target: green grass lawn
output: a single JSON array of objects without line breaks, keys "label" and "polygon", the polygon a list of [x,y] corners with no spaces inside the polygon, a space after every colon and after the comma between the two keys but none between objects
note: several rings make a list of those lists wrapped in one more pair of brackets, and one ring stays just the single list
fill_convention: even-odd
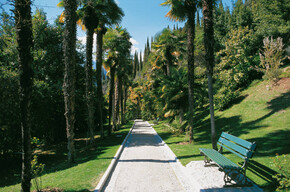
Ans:
[{"label": "green grass lawn", "polygon": [[[231,134],[246,140],[257,142],[257,149],[248,168],[247,176],[257,184],[265,189],[272,191],[275,187],[275,182],[272,177],[276,170],[272,165],[273,159],[277,153],[278,155],[290,153],[290,94],[289,79],[280,80],[280,85],[271,87],[267,92],[266,88],[267,82],[263,81],[255,81],[248,89],[244,91],[238,103],[226,110],[222,111],[216,111],[215,119],[218,138],[223,130]],[[209,115],[209,111],[205,110],[197,114],[195,121],[194,136],[195,142],[191,144],[186,143],[187,139],[184,135],[173,134],[168,126],[166,121],[161,122],[154,127],[158,133],[169,146],[179,159],[183,165],[195,160],[203,160],[203,156],[199,155],[199,148],[203,147],[207,148],[211,148],[210,126]],[[233,155],[224,154],[238,164],[242,160]],[[288,155],[289,160],[290,156]]]},{"label": "green grass lawn", "polygon": [[[86,191],[90,191],[95,188],[98,182],[106,170],[125,137],[133,124],[132,121],[122,127],[119,131],[115,132],[112,136],[106,137],[102,140],[98,139],[96,143],[93,147],[86,147],[85,140],[84,138],[80,138],[76,139],[77,158],[75,164],[68,164],[66,158],[67,158],[66,154],[67,152],[65,143],[51,150],[47,150],[39,156],[39,162],[46,164],[44,175],[41,177],[42,181],[42,188],[51,187],[55,187],[63,189],[65,192]],[[12,176],[9,178],[1,179],[0,187],[0,191],[3,192],[20,191],[20,175],[21,169],[18,169],[18,174],[13,173],[14,181]]]}]

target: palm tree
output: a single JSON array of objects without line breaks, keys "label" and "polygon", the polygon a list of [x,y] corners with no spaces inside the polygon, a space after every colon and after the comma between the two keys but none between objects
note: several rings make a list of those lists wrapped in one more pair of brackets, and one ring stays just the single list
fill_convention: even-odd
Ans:
[{"label": "palm tree", "polygon": [[[86,51],[87,49],[86,80],[86,93],[88,109],[88,126],[90,131],[91,143],[93,140],[93,116],[94,112],[93,103],[93,98],[92,79],[90,74],[92,74],[91,63],[91,53],[93,38],[93,34],[92,30],[96,29],[97,37],[97,63],[96,67],[97,85],[98,111],[100,121],[99,123],[100,127],[101,137],[104,137],[103,122],[103,102],[102,79],[102,57],[103,52],[102,48],[103,44],[103,36],[106,32],[106,25],[110,25],[117,24],[121,21],[121,19],[124,14],[122,10],[117,5],[114,0],[83,0],[83,8],[78,12],[80,20],[78,20],[78,24],[84,24],[87,29],[87,38]],[[65,13],[64,12],[60,18],[60,22],[64,20]],[[63,0],[58,4],[59,8],[63,6]]]},{"label": "palm tree", "polygon": [[[130,56],[130,51],[131,45],[129,33],[124,29],[118,27],[115,29],[109,29],[107,34],[105,36],[104,47],[106,48],[107,64],[109,64],[110,70],[110,84],[109,107],[109,115],[112,115],[113,119],[113,125],[112,129],[113,131],[117,130],[117,122],[119,115],[119,102],[122,94],[120,90],[122,87],[120,83],[120,79],[122,82],[122,77],[124,72],[125,72],[124,68],[128,62],[127,61]],[[111,117],[109,117],[109,126],[111,123]]]},{"label": "palm tree", "polygon": [[97,96],[99,105],[98,106],[98,113],[100,117],[100,123],[101,137],[105,136],[104,135],[103,124],[103,101],[102,80],[102,69],[103,47],[102,49],[103,43],[103,37],[107,30],[105,26],[108,25],[112,25],[120,23],[123,15],[124,16],[122,9],[118,7],[114,0],[107,0],[105,1],[97,1],[98,6],[99,4],[99,9],[95,11],[97,11],[97,15],[100,22],[98,28],[96,29],[97,33],[97,64],[96,68],[97,84]]},{"label": "palm tree", "polygon": [[155,50],[156,48],[156,53],[160,55],[159,59],[165,60],[164,61],[166,69],[165,74],[170,77],[171,75],[170,68],[172,67],[173,63],[173,58],[172,54],[174,50],[174,40],[173,35],[170,29],[166,28],[162,31],[162,32],[158,39],[157,43],[154,44]]},{"label": "palm tree", "polygon": [[91,145],[94,141],[94,112],[95,114],[94,105],[94,101],[93,80],[92,59],[93,37],[94,33],[94,29],[98,26],[98,19],[95,11],[95,7],[93,2],[94,1],[90,0],[82,3],[85,3],[83,7],[78,11],[78,14],[82,21],[87,31],[86,42],[86,63],[85,67],[86,79],[86,95],[87,113],[87,117],[88,127],[90,138],[90,143]]},{"label": "palm tree", "polygon": [[76,61],[75,57],[76,53],[76,29],[77,13],[76,15],[77,4],[76,0],[63,0],[65,11],[64,9],[65,21],[64,37],[63,41],[64,59],[65,68],[64,75],[63,90],[65,107],[66,127],[68,143],[68,161],[71,163],[75,161],[75,157],[74,134],[75,112],[75,69]]},{"label": "palm tree", "polygon": [[203,0],[202,3],[203,10],[204,26],[204,36],[205,56],[205,61],[207,70],[208,82],[208,92],[210,104],[211,127],[211,135],[212,145],[213,149],[217,149],[216,137],[216,133],[214,117],[214,113],[213,92],[213,82],[212,75],[213,77],[214,57],[214,38],[213,17],[213,10],[214,0]]},{"label": "palm tree", "polygon": [[[93,40],[94,30],[98,25],[98,19],[96,15],[95,8],[96,10],[96,4],[94,0],[85,0],[81,2],[82,9],[81,7],[77,12],[77,18],[78,16],[77,24],[83,29],[81,30],[87,31],[86,42],[86,61],[85,70],[86,78],[85,77],[86,84],[86,93],[87,115],[87,122],[90,138],[90,143],[91,145],[94,141],[94,115],[95,111],[93,105],[94,107],[94,101],[93,80],[92,75],[93,77],[92,64],[92,56]],[[61,15],[58,20],[62,23],[64,23],[65,19],[65,14],[63,11]],[[64,7],[64,1],[62,0],[58,3],[57,7]]]},{"label": "palm tree", "polygon": [[166,16],[173,20],[180,21],[182,21],[187,20],[186,24],[187,32],[187,55],[188,77],[188,88],[189,114],[188,112],[189,118],[190,138],[190,142],[191,144],[194,140],[193,133],[193,126],[194,104],[194,93],[193,95],[194,87],[194,49],[195,27],[195,20],[196,4],[196,0],[164,0],[166,1],[160,5],[169,6],[170,6],[170,10],[167,14]]},{"label": "palm tree", "polygon": [[26,192],[30,192],[31,182],[31,142],[30,127],[31,129],[30,120],[30,100],[32,91],[33,77],[32,65],[33,59],[32,55],[30,51],[33,46],[32,31],[31,6],[31,0],[15,0],[15,9],[14,11],[15,15],[16,33],[18,55],[19,68],[20,84],[19,90],[20,110],[21,123],[22,139],[22,152],[23,150],[22,159],[22,170],[21,187],[21,191]]}]

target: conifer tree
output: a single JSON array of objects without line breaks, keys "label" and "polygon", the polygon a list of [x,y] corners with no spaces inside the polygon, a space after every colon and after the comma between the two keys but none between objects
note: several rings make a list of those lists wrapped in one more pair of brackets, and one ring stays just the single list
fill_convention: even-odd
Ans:
[{"label": "conifer tree", "polygon": [[147,39],[147,59],[148,61],[148,57],[151,51],[149,40],[148,36]]},{"label": "conifer tree", "polygon": [[143,68],[142,54],[142,51],[140,51],[140,57],[139,61],[140,69],[139,67],[140,74]]},{"label": "conifer tree", "polygon": [[197,27],[198,27],[202,26],[200,24],[200,20],[199,11],[197,9],[197,16],[196,14],[197,20]]}]

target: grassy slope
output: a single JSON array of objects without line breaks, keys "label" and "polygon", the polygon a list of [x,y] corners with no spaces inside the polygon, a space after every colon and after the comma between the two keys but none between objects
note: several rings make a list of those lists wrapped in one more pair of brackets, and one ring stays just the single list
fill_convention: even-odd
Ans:
[{"label": "grassy slope", "polygon": [[[102,175],[103,175],[110,163],[123,140],[132,126],[134,122],[130,122],[117,132],[115,132],[111,137],[107,137],[103,140],[98,140],[96,146],[89,148],[85,148],[85,142],[79,145],[76,163],[77,164],[69,165],[66,160],[66,146],[57,153],[52,153],[50,158],[47,154],[44,158],[40,154],[40,158],[47,160],[45,161],[40,161],[46,163],[45,172],[46,172],[42,177],[42,187],[57,187],[63,189],[67,192],[78,191],[90,191],[95,188]],[[20,191],[20,184],[15,184],[18,182],[14,182],[9,186],[0,188],[0,191],[3,192]],[[77,145],[82,141],[76,141]]]},{"label": "grassy slope", "polygon": [[[266,88],[267,82],[263,81],[254,81],[249,88],[244,91],[240,99],[239,103],[224,111],[216,111],[216,126],[218,138],[222,131],[226,131],[243,139],[251,141],[256,141],[257,145],[257,149],[252,160],[247,172],[248,177],[261,186],[270,190],[274,186],[272,176],[275,173],[271,164],[276,153],[281,154],[289,154],[290,150],[290,78],[284,78],[279,82],[280,86],[273,86],[268,92]],[[154,127],[158,133],[165,141],[184,165],[194,160],[203,160],[203,158],[199,153],[199,148],[204,147],[211,148],[210,139],[210,132],[209,111],[205,111],[197,115],[195,122],[195,140],[194,144],[180,144],[185,141],[184,135],[172,135],[167,126],[162,123]],[[241,160],[232,155],[225,154],[236,163],[241,162]]]}]

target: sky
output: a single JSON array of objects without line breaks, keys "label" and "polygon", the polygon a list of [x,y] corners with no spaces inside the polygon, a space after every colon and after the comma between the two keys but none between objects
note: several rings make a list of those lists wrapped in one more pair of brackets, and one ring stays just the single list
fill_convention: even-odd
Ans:
[{"label": "sky", "polygon": [[[172,29],[174,25],[183,26],[185,23],[179,23],[171,21],[165,17],[170,8],[159,5],[165,1],[163,0],[115,0],[118,5],[123,9],[125,15],[122,20],[121,26],[127,29],[131,36],[131,41],[133,45],[131,51],[133,54],[136,49],[139,52],[144,50],[145,45],[148,36],[150,41],[152,36],[153,38],[156,33],[160,32],[169,25]],[[56,6],[60,0],[33,0],[32,9],[32,14],[34,14],[36,8],[42,8],[47,14],[47,18],[50,23],[53,23],[57,16],[62,13],[63,9]],[[8,0],[0,0],[0,5],[7,11],[13,7],[9,5]],[[85,32],[78,28],[78,39],[85,43]],[[227,6],[232,7],[232,0],[222,0],[225,8]]]}]

